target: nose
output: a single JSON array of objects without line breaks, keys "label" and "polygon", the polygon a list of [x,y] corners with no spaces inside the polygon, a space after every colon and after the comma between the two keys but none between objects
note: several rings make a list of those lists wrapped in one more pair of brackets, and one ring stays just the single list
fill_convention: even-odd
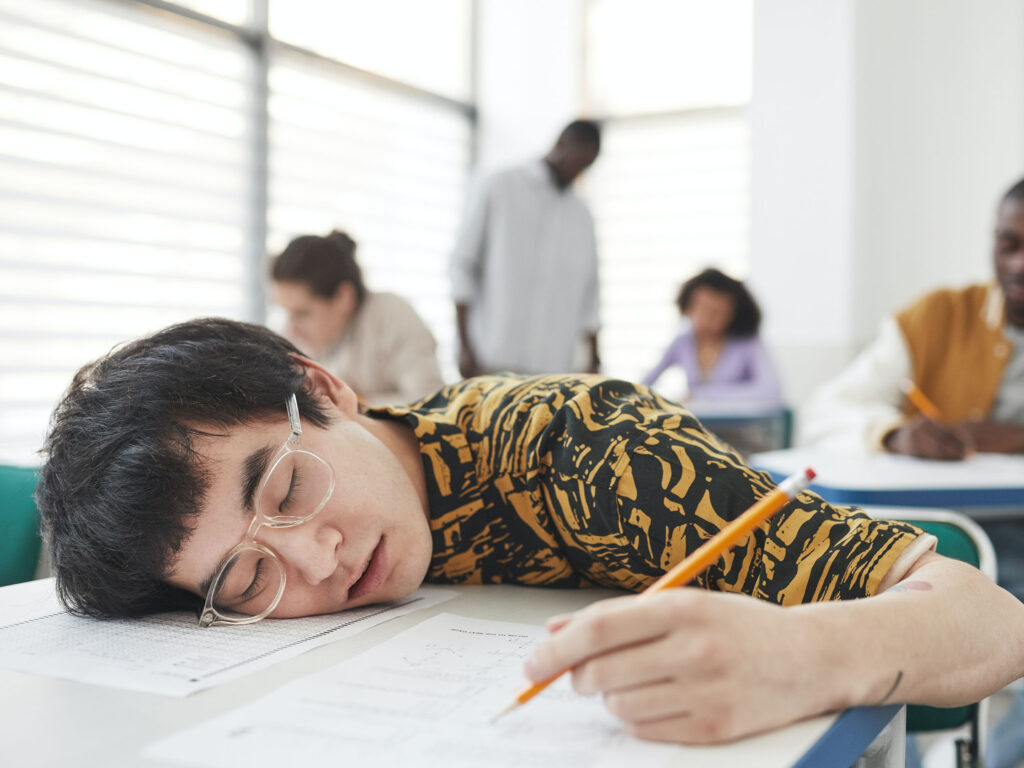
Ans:
[{"label": "nose", "polygon": [[261,537],[278,555],[284,562],[289,575],[296,574],[309,584],[315,586],[334,574],[338,567],[341,547],[343,540],[341,532],[334,526],[321,523],[315,518],[310,521],[290,528],[264,529]]}]

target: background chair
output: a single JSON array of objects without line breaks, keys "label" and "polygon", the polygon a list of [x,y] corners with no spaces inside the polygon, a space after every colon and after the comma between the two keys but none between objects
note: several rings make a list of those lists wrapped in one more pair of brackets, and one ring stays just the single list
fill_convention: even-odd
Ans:
[{"label": "background chair", "polygon": [[692,402],[686,404],[702,423],[704,427],[746,456],[755,453],[790,448],[792,443],[793,411],[787,406],[764,406],[744,404],[715,404]]},{"label": "background chair", "polygon": [[33,496],[37,480],[36,469],[0,465],[0,586],[31,580],[35,575],[41,548],[38,516]]},{"label": "background chair", "polygon": [[[974,565],[992,580],[996,580],[997,568],[995,555],[990,539],[977,523],[962,513],[946,510],[900,507],[872,507],[864,509],[872,516],[907,521],[936,536],[938,541],[937,550],[939,554]],[[969,706],[952,708],[938,708],[916,705],[907,706],[907,735],[964,728],[967,733],[956,741],[956,765],[960,768],[976,767],[982,765],[984,725],[987,721],[988,699]]]}]

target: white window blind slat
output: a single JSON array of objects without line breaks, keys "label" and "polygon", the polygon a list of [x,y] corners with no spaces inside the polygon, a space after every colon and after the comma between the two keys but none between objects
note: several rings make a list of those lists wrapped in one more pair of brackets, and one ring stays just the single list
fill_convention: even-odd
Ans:
[{"label": "white window blind slat", "polygon": [[203,190],[224,195],[237,194],[238,163],[215,160],[205,160],[169,153],[162,149],[136,149],[103,137],[80,137],[62,130],[51,130],[38,126],[12,124],[0,115],[0,157],[16,162],[33,162],[100,177],[116,176],[141,181],[158,177],[170,185],[196,190],[196,179],[203,179]]},{"label": "white window blind slat", "polygon": [[31,461],[43,438],[49,412],[77,369],[120,342],[200,313],[241,316],[245,302],[243,272],[249,156],[248,78],[252,58],[240,40],[140,6],[91,0],[0,0],[0,245],[0,351],[6,363],[0,371],[0,461]]},{"label": "white window blind slat", "polygon": [[[451,100],[468,84],[469,2],[452,0],[426,10],[412,0],[397,0],[428,20],[409,33],[431,49],[430,63],[390,35],[391,50],[362,48],[383,67],[413,65],[405,84],[392,84],[301,53],[270,45],[269,156],[261,159],[254,153],[260,94],[251,30],[224,28],[191,12],[244,26],[252,16],[253,0],[186,0],[160,8],[129,0],[0,0],[0,355],[0,461],[30,462],[42,441],[49,413],[75,370],[119,343],[192,316],[217,314],[240,318],[252,304],[249,268],[253,233],[268,223],[268,251],[278,250],[294,234],[347,227],[357,239],[367,281],[374,289],[395,291],[411,299],[437,335],[451,374],[453,326],[444,267],[459,219],[473,123],[466,105]],[[281,0],[270,0],[270,13],[287,22],[291,44],[316,39],[322,25]],[[265,212],[254,210],[254,182],[264,159],[270,167],[270,207]],[[366,5],[350,3],[331,11],[365,20]],[[438,48],[438,34],[421,34],[432,24],[445,26],[452,42]]]},{"label": "white window blind slat", "polygon": [[448,297],[447,260],[458,226],[469,159],[470,121],[465,115],[444,105],[393,92],[385,88],[288,59],[271,68],[270,200],[269,217],[271,253],[279,252],[291,238],[301,234],[324,234],[335,228],[347,231],[358,243],[357,256],[369,288],[400,293],[414,305],[438,340],[441,366],[447,377],[454,378],[454,322]]}]

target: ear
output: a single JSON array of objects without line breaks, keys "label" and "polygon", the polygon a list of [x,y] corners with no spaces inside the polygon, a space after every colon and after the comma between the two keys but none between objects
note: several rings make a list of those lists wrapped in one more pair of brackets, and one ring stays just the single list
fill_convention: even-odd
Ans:
[{"label": "ear", "polygon": [[358,410],[358,400],[356,394],[346,383],[320,364],[304,356],[294,353],[290,355],[294,362],[304,370],[307,382],[313,394],[330,402],[344,414],[350,417],[354,417]]}]

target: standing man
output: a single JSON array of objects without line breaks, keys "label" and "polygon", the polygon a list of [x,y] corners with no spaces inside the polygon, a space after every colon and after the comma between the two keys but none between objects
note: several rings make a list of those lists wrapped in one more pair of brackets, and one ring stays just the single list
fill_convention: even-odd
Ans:
[{"label": "standing man", "polygon": [[575,179],[594,162],[600,151],[600,131],[594,122],[579,120],[567,125],[546,157],[500,172],[486,180],[470,199],[452,258],[450,270],[460,346],[459,369],[464,378],[501,370],[529,373],[566,372],[579,369],[577,350],[584,341],[587,349],[583,370],[596,373],[600,364],[598,352],[599,304],[596,245],[593,220],[587,206],[571,187]]}]

